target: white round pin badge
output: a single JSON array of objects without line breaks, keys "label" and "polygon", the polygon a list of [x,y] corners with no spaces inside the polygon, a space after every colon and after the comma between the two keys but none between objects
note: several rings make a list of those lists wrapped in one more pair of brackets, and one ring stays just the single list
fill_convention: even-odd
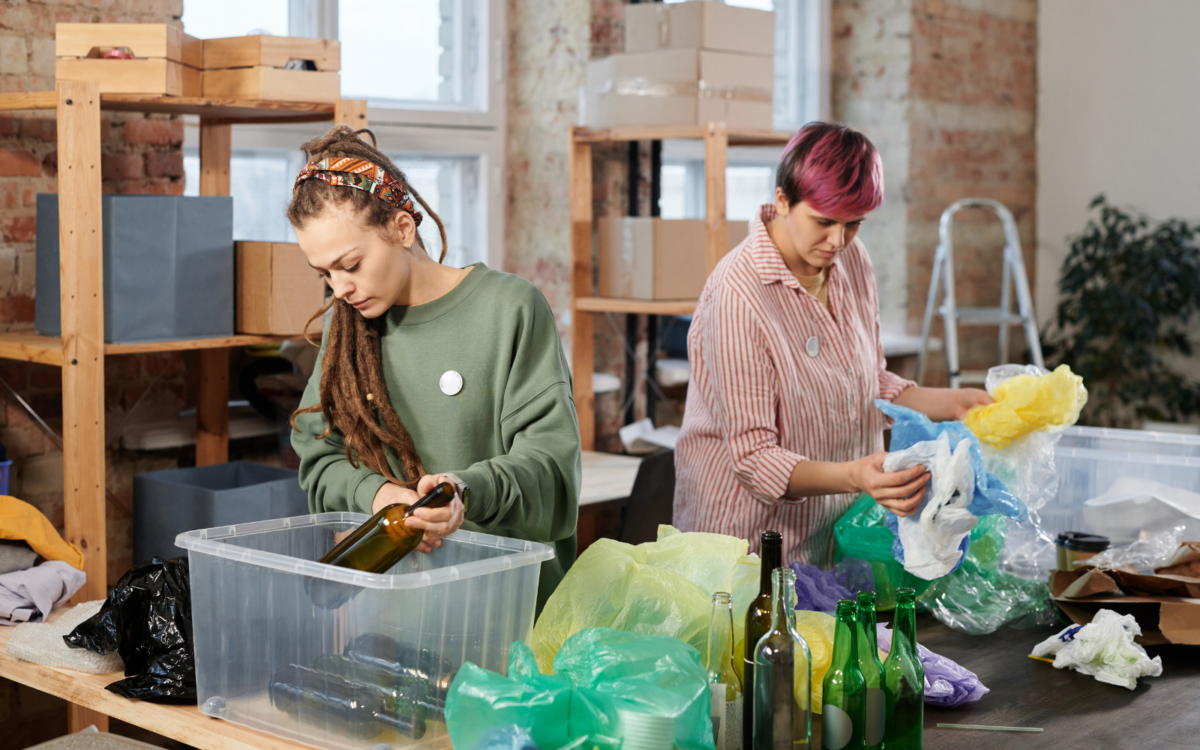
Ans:
[{"label": "white round pin badge", "polygon": [[442,375],[439,381],[439,385],[442,392],[450,397],[456,395],[462,390],[463,384],[463,378],[457,371],[449,370]]},{"label": "white round pin badge", "polygon": [[812,336],[807,341],[805,345],[805,350],[808,355],[813,358],[818,356],[820,348],[820,342],[818,336]]}]

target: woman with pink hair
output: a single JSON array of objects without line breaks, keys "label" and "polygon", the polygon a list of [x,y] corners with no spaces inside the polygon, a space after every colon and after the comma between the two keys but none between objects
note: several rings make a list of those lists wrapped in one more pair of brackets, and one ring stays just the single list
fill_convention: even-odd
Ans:
[{"label": "woman with pink hair", "polygon": [[872,403],[879,397],[923,412],[936,421],[961,418],[971,406],[992,402],[984,390],[922,388],[887,371],[879,335],[879,306],[872,264],[857,234],[866,216],[883,202],[883,177],[880,157],[867,137],[842,124],[810,123],[789,142],[777,171],[775,202],[763,206],[750,226],[749,236],[720,262],[705,284],[687,337],[691,372],[683,426],[677,443],[674,524],[683,530],[729,534],[748,539],[756,552],[762,530],[777,530],[783,535],[785,560],[832,566],[834,521],[864,492],[901,517],[915,512],[928,477],[923,467],[884,473],[883,433],[887,419]]}]

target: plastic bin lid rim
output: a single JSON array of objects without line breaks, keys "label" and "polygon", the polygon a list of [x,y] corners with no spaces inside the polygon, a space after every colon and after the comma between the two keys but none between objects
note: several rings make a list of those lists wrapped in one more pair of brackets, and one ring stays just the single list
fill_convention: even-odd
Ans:
[{"label": "plastic bin lid rim", "polygon": [[280,554],[227,544],[223,540],[235,537],[335,523],[361,524],[370,517],[364,514],[339,512],[317,514],[191,531],[179,534],[175,540],[176,544],[192,553],[204,554],[275,570],[375,589],[399,590],[421,588],[446,582],[471,578],[540,563],[555,558],[553,548],[545,544],[471,531],[461,530],[445,538],[456,543],[509,550],[512,554],[419,572],[402,574],[371,574]]}]

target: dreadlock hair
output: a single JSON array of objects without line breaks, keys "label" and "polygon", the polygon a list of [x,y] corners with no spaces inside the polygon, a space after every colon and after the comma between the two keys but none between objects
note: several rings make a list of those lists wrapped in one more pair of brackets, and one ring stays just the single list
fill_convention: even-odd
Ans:
[{"label": "dreadlock hair", "polygon": [[[380,338],[385,318],[367,319],[346,302],[331,296],[329,301],[310,318],[304,329],[333,309],[323,358],[318,404],[296,410],[289,421],[295,431],[297,415],[322,412],[329,427],[317,439],[325,439],[335,426],[344,436],[347,457],[356,469],[360,462],[395,483],[412,487],[425,472],[412,438],[391,404],[382,368]],[[337,206],[347,206],[364,226],[375,228],[390,242],[396,237],[395,222],[400,209],[363,190],[330,184],[312,178],[299,184],[287,208],[287,218],[298,229]],[[312,162],[331,157],[364,158],[383,168],[407,190],[437,225],[442,242],[441,263],[448,245],[444,225],[438,216],[388,157],[377,149],[374,135],[369,129],[354,130],[340,123],[322,136],[306,142],[301,148]],[[404,468],[406,482],[392,475],[386,456],[388,446],[396,452]],[[359,138],[362,133],[370,137],[371,146]],[[423,251],[425,246],[418,232],[417,243]]]}]

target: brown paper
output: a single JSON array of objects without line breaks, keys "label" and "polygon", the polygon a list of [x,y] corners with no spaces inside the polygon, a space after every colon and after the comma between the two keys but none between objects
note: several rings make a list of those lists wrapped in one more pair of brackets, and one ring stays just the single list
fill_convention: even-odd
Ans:
[{"label": "brown paper", "polygon": [[1200,542],[1183,542],[1173,557],[1163,566],[1155,569],[1155,573],[1189,577],[1200,578]]}]

